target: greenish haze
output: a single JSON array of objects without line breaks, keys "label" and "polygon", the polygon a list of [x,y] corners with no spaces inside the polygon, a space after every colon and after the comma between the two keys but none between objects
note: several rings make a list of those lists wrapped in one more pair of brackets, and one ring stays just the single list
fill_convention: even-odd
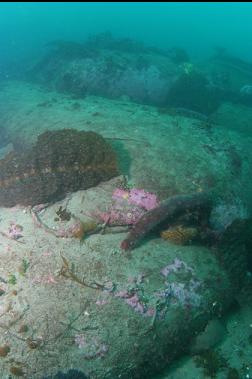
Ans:
[{"label": "greenish haze", "polygon": [[102,3],[57,3],[53,2],[37,3],[31,2],[9,3],[3,2],[0,6],[0,35],[1,57],[0,70],[5,61],[19,60],[28,54],[33,55],[39,52],[48,41],[60,39],[83,41],[90,34],[103,32],[109,30],[117,37],[127,37],[141,40],[148,44],[168,48],[175,45],[186,48],[190,54],[197,56],[208,55],[211,51],[213,46],[224,46],[232,53],[236,54],[243,58],[252,60],[252,44],[251,40],[252,28],[252,3],[209,3],[162,3],[158,2],[142,3],[112,3],[108,2]]}]

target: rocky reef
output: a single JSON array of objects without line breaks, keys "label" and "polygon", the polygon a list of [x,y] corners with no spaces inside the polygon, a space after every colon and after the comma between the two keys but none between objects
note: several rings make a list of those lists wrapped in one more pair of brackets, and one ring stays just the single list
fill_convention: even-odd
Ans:
[{"label": "rocky reef", "polygon": [[96,95],[111,98],[119,98],[123,96],[140,103],[162,105],[165,101],[170,87],[181,71],[178,62],[186,58],[184,53],[178,50],[168,53],[156,48],[147,47],[140,43],[129,39],[115,39],[108,33],[102,33],[89,39],[83,43],[79,43],[67,41],[56,41],[49,43],[46,55],[41,60],[27,75],[28,79],[40,83],[48,88],[72,95],[78,98],[82,98],[88,95]]},{"label": "rocky reef", "polygon": [[178,47],[163,49],[146,46],[140,42],[123,38],[115,38],[107,32],[93,36],[81,43],[59,40],[48,43],[46,55],[26,74],[27,79],[43,85],[47,88],[72,95],[77,98],[93,95],[110,98],[125,98],[135,102],[169,108],[183,108],[209,116],[217,110],[221,104],[226,102],[239,103],[251,106],[252,97],[250,93],[251,73],[251,64],[222,52],[202,62],[192,63],[185,50]]},{"label": "rocky reef", "polygon": [[99,134],[92,132],[79,131],[72,129],[64,129],[57,131],[49,131],[45,132],[38,137],[37,141],[33,147],[23,152],[11,152],[4,159],[0,160],[0,205],[10,207],[17,204],[28,205],[33,205],[45,202],[58,200],[69,192],[73,192],[82,189],[86,189],[96,185],[102,181],[110,179],[118,174],[116,156],[110,145]]}]

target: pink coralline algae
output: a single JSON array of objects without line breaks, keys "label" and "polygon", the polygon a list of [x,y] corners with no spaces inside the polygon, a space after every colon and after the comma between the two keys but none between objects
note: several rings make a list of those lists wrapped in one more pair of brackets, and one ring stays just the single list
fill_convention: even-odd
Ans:
[{"label": "pink coralline algae", "polygon": [[180,282],[166,283],[166,289],[159,292],[156,295],[161,298],[174,302],[183,306],[190,305],[198,307],[202,301],[202,296],[199,292],[201,286],[200,282],[192,278],[187,284]]},{"label": "pink coralline algae", "polygon": [[126,303],[130,306],[136,311],[142,314],[143,314],[145,310],[144,311],[144,307],[141,303],[139,298],[137,294],[134,294],[134,295],[126,299]]},{"label": "pink coralline algae", "polygon": [[129,197],[129,192],[128,190],[124,190],[120,188],[116,188],[113,193],[112,196],[112,198],[116,200],[119,199],[123,199],[127,200]]},{"label": "pink coralline algae", "polygon": [[177,258],[175,258],[173,262],[170,264],[164,267],[160,272],[164,277],[166,277],[170,274],[172,273],[176,273],[182,270],[186,271],[187,272],[193,272],[193,269],[190,267],[183,261]]},{"label": "pink coralline algae", "polygon": [[81,334],[77,334],[74,336],[74,340],[75,344],[78,348],[83,350],[83,358],[89,360],[95,359],[98,358],[103,358],[106,354],[108,351],[108,346],[104,343],[100,341],[97,337],[91,337],[87,335]]},{"label": "pink coralline algae", "polygon": [[109,303],[109,301],[104,299],[98,299],[95,303],[96,305],[101,306],[105,305]]},{"label": "pink coralline algae", "polygon": [[145,311],[143,304],[140,301],[139,296],[135,293],[130,293],[127,291],[120,291],[114,296],[119,297],[125,299],[125,302],[136,311],[142,314],[146,312]]},{"label": "pink coralline algae", "polygon": [[77,234],[81,232],[81,230],[82,224],[80,220],[76,220],[76,222],[75,223],[71,225],[66,228],[61,228],[56,231],[55,230],[55,234],[59,237],[66,238],[71,238],[76,237]]},{"label": "pink coralline algae", "polygon": [[76,334],[75,337],[75,343],[77,346],[77,347],[81,349],[82,348],[86,347],[86,340],[84,334]]},{"label": "pink coralline algae", "polygon": [[137,312],[141,314],[146,316],[151,317],[153,316],[155,311],[154,308],[148,308],[141,303],[139,298],[137,294],[136,294],[131,297],[127,299],[126,298],[126,303],[131,307]]},{"label": "pink coralline algae", "polygon": [[[194,277],[194,271],[187,263],[183,261],[178,258],[175,258],[172,263],[164,267],[160,272],[167,280],[165,283],[166,288],[156,293],[156,296],[165,299],[168,303],[170,300],[173,304],[174,302],[184,306],[188,305],[199,306],[201,302],[202,298],[199,292],[201,287],[201,283]],[[190,279],[187,283],[176,281],[170,281],[171,279],[170,275],[173,274],[182,273],[189,274]]]},{"label": "pink coralline algae", "polygon": [[152,193],[148,192],[143,189],[139,189],[135,188],[128,190],[124,190],[117,188],[113,193],[112,197],[114,198],[112,199],[122,199],[127,200],[129,204],[137,206],[146,210],[150,210],[153,209],[158,206],[159,203],[156,195]]},{"label": "pink coralline algae", "polygon": [[24,236],[22,234],[23,228],[22,226],[17,224],[13,222],[12,221],[8,230],[8,236],[12,239],[17,240],[22,237]]},{"label": "pink coralline algae", "polygon": [[112,195],[113,204],[105,211],[98,211],[92,214],[96,219],[97,217],[100,222],[106,223],[110,225],[133,225],[138,222],[143,215],[149,210],[154,209],[158,204],[158,200],[156,195],[152,193],[146,191],[142,189],[138,189],[124,190],[116,187]]},{"label": "pink coralline algae", "polygon": [[124,299],[126,303],[138,313],[139,313],[144,316],[147,316],[152,317],[155,311],[153,308],[149,308],[144,304],[141,301],[138,294],[135,292],[130,292],[126,290],[122,290],[116,293],[115,292],[115,297],[118,297]]},{"label": "pink coralline algae", "polygon": [[37,276],[32,279],[32,283],[35,284],[56,284],[58,283],[55,278],[52,274],[46,274],[48,275],[41,276]]}]

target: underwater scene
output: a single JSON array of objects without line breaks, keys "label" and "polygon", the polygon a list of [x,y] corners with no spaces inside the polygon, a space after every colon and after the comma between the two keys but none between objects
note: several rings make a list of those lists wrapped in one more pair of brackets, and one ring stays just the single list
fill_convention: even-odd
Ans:
[{"label": "underwater scene", "polygon": [[0,6],[0,379],[252,379],[252,32],[252,3],[175,3],[74,2],[12,3],[2,2]]}]

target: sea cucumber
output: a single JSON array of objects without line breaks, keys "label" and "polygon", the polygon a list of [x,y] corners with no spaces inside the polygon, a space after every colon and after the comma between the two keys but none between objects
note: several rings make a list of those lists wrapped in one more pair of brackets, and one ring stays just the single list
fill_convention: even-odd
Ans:
[{"label": "sea cucumber", "polygon": [[211,197],[209,193],[193,193],[195,194],[179,195],[173,196],[162,202],[161,202],[159,206],[149,211],[143,215],[140,219],[133,227],[126,238],[122,242],[120,247],[124,250],[130,250],[134,248],[139,242],[142,239],[152,230],[164,221],[170,222],[176,217],[187,212],[190,212],[198,209],[203,210],[210,209],[212,202]]}]

